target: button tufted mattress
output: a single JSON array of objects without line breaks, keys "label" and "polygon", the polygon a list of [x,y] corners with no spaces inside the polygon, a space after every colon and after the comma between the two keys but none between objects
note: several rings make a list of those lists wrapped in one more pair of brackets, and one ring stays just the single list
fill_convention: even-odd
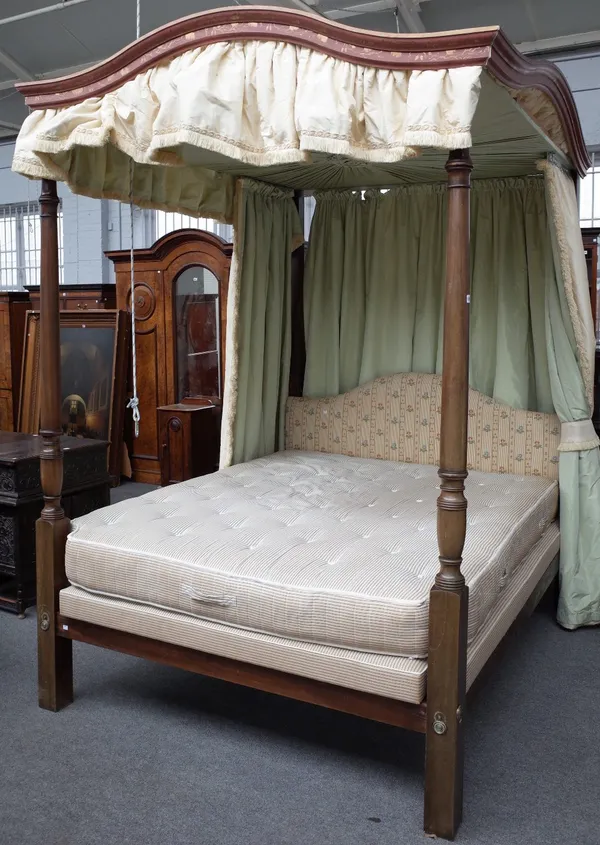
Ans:
[{"label": "button tufted mattress", "polygon": [[[438,568],[436,526],[437,471],[436,467],[315,453],[283,452],[172,486],[94,512],[75,521],[66,548],[66,569],[70,583],[85,590],[219,622],[242,629],[375,654],[426,657],[429,591]],[[469,588],[469,642],[475,637],[526,555],[540,539],[557,512],[557,483],[545,478],[471,472],[467,481],[468,523],[463,569]]]},{"label": "button tufted mattress", "polygon": [[[60,592],[60,611],[66,617],[80,620],[172,644],[349,688],[418,704],[425,699],[427,670],[427,660],[377,654],[306,642],[286,637],[254,632],[174,611],[125,600],[106,597],[75,587],[68,587]],[[471,685],[508,630],[553,560],[556,562],[561,538],[555,521],[548,528],[517,569],[500,596],[482,628],[469,646],[467,656],[467,687]]]}]

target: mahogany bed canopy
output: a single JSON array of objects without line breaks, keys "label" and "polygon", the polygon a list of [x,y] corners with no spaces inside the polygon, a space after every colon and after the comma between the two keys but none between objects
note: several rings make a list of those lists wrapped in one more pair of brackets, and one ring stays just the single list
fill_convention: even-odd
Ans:
[{"label": "mahogany bed canopy", "polygon": [[[72,700],[71,640],[76,638],[427,733],[425,830],[452,839],[462,814],[463,711],[465,706],[468,590],[460,567],[467,526],[466,476],[469,379],[470,217],[471,170],[479,181],[534,177],[544,183],[556,265],[561,284],[555,315],[543,316],[557,352],[549,356],[553,409],[561,418],[561,507],[570,514],[562,529],[565,560],[575,569],[595,567],[595,523],[600,523],[598,442],[590,424],[594,342],[583,253],[577,240],[578,224],[573,176],[586,174],[589,163],[574,102],[564,77],[552,63],[525,59],[496,27],[435,34],[387,35],[353,29],[306,14],[270,7],[234,7],[191,16],[154,31],[97,66],[66,78],[18,85],[32,111],[20,132],[12,168],[29,177],[42,179],[42,482],[46,501],[37,529],[40,706],[56,711]],[[291,311],[291,252],[302,240],[293,192],[354,191],[447,182],[442,384],[438,518],[439,570],[430,594],[426,703],[408,704],[279,671],[175,646],[61,615],[59,593],[67,584],[64,552],[70,525],[61,507],[62,457],[60,444],[57,207],[56,180],[78,193],[234,222],[235,240],[229,308],[222,462],[225,467],[277,450],[289,383],[302,384],[302,372],[289,377],[291,350],[303,345],[297,334],[301,319],[281,329]],[[600,621],[579,609],[563,623],[570,627]],[[572,354],[551,334],[559,318]],[[302,366],[302,355],[295,355],[291,367]]]}]

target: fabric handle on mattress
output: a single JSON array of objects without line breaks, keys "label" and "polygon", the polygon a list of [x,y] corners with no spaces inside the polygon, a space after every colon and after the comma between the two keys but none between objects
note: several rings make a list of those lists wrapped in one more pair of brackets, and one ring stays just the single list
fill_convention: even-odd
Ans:
[{"label": "fabric handle on mattress", "polygon": [[217,606],[236,606],[236,598],[233,596],[217,596],[205,594],[198,591],[189,585],[182,585],[182,593],[189,597],[194,601]]}]

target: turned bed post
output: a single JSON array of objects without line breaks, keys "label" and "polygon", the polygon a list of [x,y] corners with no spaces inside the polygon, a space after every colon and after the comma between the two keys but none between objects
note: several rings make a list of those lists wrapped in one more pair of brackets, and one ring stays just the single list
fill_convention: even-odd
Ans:
[{"label": "turned bed post", "polygon": [[463,492],[466,479],[469,355],[470,229],[470,173],[472,166],[468,150],[453,150],[447,159],[448,189],[442,390],[440,465],[441,491],[437,501],[437,526],[440,568],[430,595],[427,697],[427,722],[425,796],[425,831],[451,840],[454,836],[462,818],[463,751],[463,720],[466,689],[466,662],[468,589],[461,571],[462,553],[465,539],[467,502]]},{"label": "turned bed post", "polygon": [[63,459],[60,439],[61,435],[59,302],[58,230],[57,221],[58,199],[55,181],[43,180],[40,198],[41,231],[40,340],[41,439],[40,466],[44,505],[40,518],[36,524],[38,651],[38,685],[39,703],[42,708],[56,711],[72,701],[72,641],[57,636],[56,620],[59,590],[67,584],[65,573],[65,546],[70,524],[61,505],[63,474]]}]

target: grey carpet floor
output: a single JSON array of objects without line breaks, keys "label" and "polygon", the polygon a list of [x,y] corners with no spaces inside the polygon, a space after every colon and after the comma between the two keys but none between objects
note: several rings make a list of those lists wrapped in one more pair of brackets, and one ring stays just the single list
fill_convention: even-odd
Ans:
[{"label": "grey carpet floor", "polygon": [[155,485],[130,481],[126,479],[122,479],[121,484],[117,487],[111,489],[110,494],[111,504],[140,496],[159,488]]},{"label": "grey carpet floor", "polygon": [[[31,610],[24,621],[0,612],[0,842],[4,845],[288,845],[410,845],[426,841],[421,830],[424,741],[418,735],[211,680],[81,644],[75,644],[75,703],[56,715],[39,710],[36,703],[35,622]],[[477,845],[597,845],[600,841],[600,630],[563,632],[546,612],[538,612],[511,635],[492,673],[487,674],[470,705],[468,717],[464,822],[457,841]]]}]

